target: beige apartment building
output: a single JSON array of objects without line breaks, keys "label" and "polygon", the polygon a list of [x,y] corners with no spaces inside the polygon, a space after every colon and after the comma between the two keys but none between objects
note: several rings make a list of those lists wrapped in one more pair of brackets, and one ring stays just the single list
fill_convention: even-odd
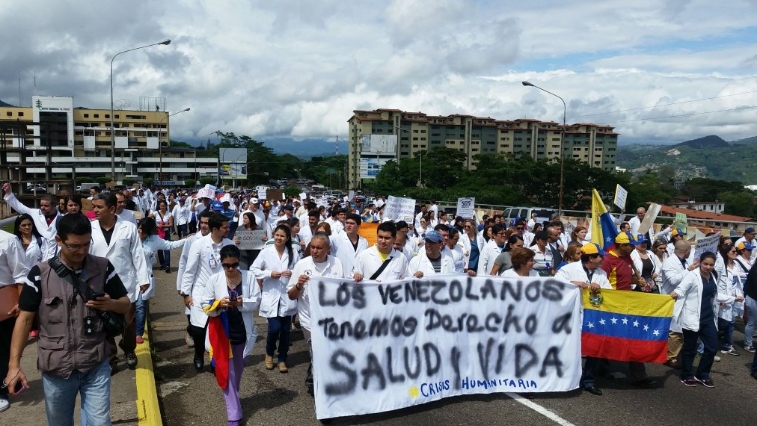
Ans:
[{"label": "beige apartment building", "polygon": [[458,114],[443,116],[434,116],[419,112],[408,112],[395,109],[378,109],[373,111],[355,110],[349,121],[348,179],[350,189],[359,189],[364,180],[373,179],[386,161],[414,157],[419,153],[438,147],[456,149],[467,154],[467,168],[475,171],[478,154],[501,154],[528,155],[535,159],[559,160],[561,147],[565,158],[572,158],[606,170],[615,170],[618,135],[611,126],[584,123],[568,124],[565,133],[565,142],[562,141],[563,133],[561,124],[530,119],[498,120],[492,118]]}]

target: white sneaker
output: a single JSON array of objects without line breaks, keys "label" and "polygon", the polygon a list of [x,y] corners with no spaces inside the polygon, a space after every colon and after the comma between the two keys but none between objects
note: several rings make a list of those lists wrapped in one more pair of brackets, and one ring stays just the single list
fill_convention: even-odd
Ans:
[{"label": "white sneaker", "polygon": [[720,362],[721,360],[721,358],[720,357],[716,355],[715,357],[714,355],[714,361],[716,362]]},{"label": "white sneaker", "polygon": [[8,399],[3,397],[0,397],[0,412],[2,412],[6,410],[10,407],[10,403]]},{"label": "white sneaker", "polygon": [[187,333],[185,336],[185,342],[188,348],[192,348],[196,345],[195,344],[193,337]]}]

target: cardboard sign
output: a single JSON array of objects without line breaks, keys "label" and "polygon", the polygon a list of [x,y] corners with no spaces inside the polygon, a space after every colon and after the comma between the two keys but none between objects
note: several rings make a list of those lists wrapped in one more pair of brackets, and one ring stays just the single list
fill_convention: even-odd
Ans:
[{"label": "cardboard sign", "polygon": [[262,249],[267,239],[266,230],[254,230],[252,231],[237,229],[234,235],[239,243],[237,247],[241,250],[257,250]]},{"label": "cardboard sign", "polygon": [[416,201],[413,199],[389,196],[384,207],[383,219],[398,221],[403,220],[409,223],[414,220],[415,212],[415,207]]},{"label": "cardboard sign", "polygon": [[708,252],[717,253],[717,250],[721,233],[719,232],[708,237],[704,237],[697,240],[694,252],[694,258],[699,259],[702,253]]},{"label": "cardboard sign", "polygon": [[638,230],[638,233],[647,234],[647,233],[654,223],[661,209],[660,205],[655,203],[651,203],[648,208]]}]

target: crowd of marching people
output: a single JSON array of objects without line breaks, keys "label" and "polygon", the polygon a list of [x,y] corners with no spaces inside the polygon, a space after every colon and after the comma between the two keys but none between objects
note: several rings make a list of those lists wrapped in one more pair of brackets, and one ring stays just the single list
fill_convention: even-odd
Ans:
[{"label": "crowd of marching people", "polygon": [[[53,396],[61,389],[99,396],[119,367],[119,345],[128,368],[137,368],[136,347],[143,343],[149,300],[155,293],[155,272],[176,273],[176,288],[187,316],[186,345],[194,350],[193,367],[201,372],[210,358],[227,406],[228,425],[241,421],[240,384],[246,361],[259,334],[252,316],[256,313],[266,321],[264,368],[286,373],[292,330],[302,330],[308,344],[311,336],[310,309],[307,287],[313,277],[382,281],[446,274],[511,278],[553,276],[591,291],[634,291],[669,295],[675,302],[666,366],[681,369],[681,382],[687,386],[715,387],[709,371],[720,355],[738,356],[742,352],[755,353],[753,335],[757,318],[757,271],[751,270],[757,254],[754,228],[748,228],[741,239],[722,238],[716,251],[702,253],[696,258],[683,230],[670,225],[659,232],[638,232],[646,211],[641,207],[630,221],[616,220],[617,235],[610,251],[593,242],[588,222],[567,228],[560,218],[518,218],[507,222],[503,216],[450,217],[434,202],[419,206],[416,216],[393,222],[384,218],[385,199],[360,205],[343,200],[329,203],[308,199],[262,200],[250,192],[222,193],[209,186],[189,193],[144,187],[107,192],[91,188],[91,211],[82,212],[82,200],[74,194],[57,201],[52,195],[43,196],[37,209],[24,206],[4,183],[3,198],[18,213],[12,234],[0,232],[0,285],[18,293],[18,301],[9,317],[0,322],[0,375],[7,380],[0,392],[0,412],[9,407],[8,394],[17,394],[27,383],[18,363],[28,338],[39,338],[40,348],[66,348],[75,355],[42,363],[48,417],[73,413],[73,401]],[[580,385],[586,392],[601,395],[595,379],[605,361],[586,357]],[[87,345],[76,346],[54,324],[63,315],[85,331]],[[629,383],[639,388],[655,387],[643,363],[629,362]],[[108,311],[123,315],[124,327],[114,334],[103,327],[87,328]],[[240,247],[242,231],[264,231],[258,248]],[[375,244],[371,246],[359,232],[362,223],[377,223]],[[82,408],[96,425],[109,414],[93,405]],[[732,336],[737,317],[745,324],[744,341],[740,349]],[[304,375],[308,392],[313,392],[312,363]],[[170,250],[181,249],[178,265],[172,270]],[[55,300],[53,283],[65,289]],[[92,291],[79,289],[82,281]],[[751,375],[757,378],[757,365]]]}]

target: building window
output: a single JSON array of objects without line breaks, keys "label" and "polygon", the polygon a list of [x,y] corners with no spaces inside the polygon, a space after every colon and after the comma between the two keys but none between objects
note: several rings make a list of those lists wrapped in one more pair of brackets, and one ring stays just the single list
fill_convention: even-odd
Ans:
[{"label": "building window", "polygon": [[10,117],[11,115],[12,117],[12,113],[13,112],[9,111],[5,114]]},{"label": "building window", "polygon": [[94,114],[94,118],[99,118],[99,114]]}]

